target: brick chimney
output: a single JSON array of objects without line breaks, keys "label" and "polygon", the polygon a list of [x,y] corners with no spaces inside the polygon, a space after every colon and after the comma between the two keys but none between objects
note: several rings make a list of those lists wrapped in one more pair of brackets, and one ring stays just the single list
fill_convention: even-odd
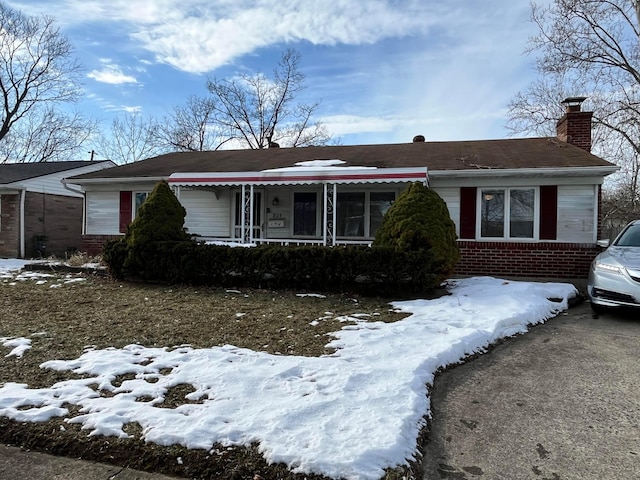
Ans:
[{"label": "brick chimney", "polygon": [[566,108],[566,113],[557,123],[556,127],[558,139],[581,148],[589,152],[591,151],[591,121],[593,112],[587,112],[581,111],[581,104],[587,97],[569,97],[561,102]]}]

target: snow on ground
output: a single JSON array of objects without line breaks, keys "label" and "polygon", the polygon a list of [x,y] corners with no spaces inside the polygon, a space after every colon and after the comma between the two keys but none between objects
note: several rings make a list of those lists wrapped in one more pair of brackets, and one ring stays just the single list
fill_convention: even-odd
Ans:
[{"label": "snow on ground", "polygon": [[[41,367],[82,374],[88,378],[61,381],[48,388],[31,389],[27,384],[5,383],[0,389],[0,415],[20,421],[42,421],[69,413],[64,404],[81,406],[81,414],[66,421],[80,423],[93,435],[127,436],[122,426],[131,421],[141,424],[145,440],[162,445],[180,444],[188,448],[212,449],[214,441],[227,445],[246,445],[256,441],[268,462],[283,462],[296,472],[311,472],[350,479],[378,479],[384,475],[383,468],[404,464],[416,454],[418,434],[431,410],[427,387],[438,368],[454,363],[504,337],[528,331],[526,326],[541,322],[568,308],[567,299],[577,293],[572,284],[512,282],[485,276],[449,281],[449,295],[437,299],[394,302],[391,306],[411,316],[394,323],[362,321],[342,328],[328,346],[336,349],[335,354],[314,358],[275,355],[229,346],[194,350],[189,345],[170,348],[149,348],[139,345],[98,350],[88,347],[78,359],[46,361]],[[189,383],[197,390],[186,397],[192,402],[173,409],[157,407],[170,387]],[[135,378],[114,386],[115,377],[134,372]]]},{"label": "snow on ground", "polygon": [[24,352],[31,348],[31,340],[21,337],[12,338],[10,337],[0,337],[0,343],[3,347],[14,348],[4,357],[9,357],[13,356],[20,357],[24,354]]}]

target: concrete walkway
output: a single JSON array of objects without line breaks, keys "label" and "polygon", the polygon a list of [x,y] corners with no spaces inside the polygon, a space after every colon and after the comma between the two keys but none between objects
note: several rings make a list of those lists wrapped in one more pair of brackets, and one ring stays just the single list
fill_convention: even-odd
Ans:
[{"label": "concrete walkway", "polygon": [[425,461],[425,480],[565,480],[640,479],[640,313],[593,315],[586,301],[522,336],[509,340],[469,363],[450,369],[436,379],[432,395],[433,419]]},{"label": "concrete walkway", "polygon": [[151,474],[125,468],[81,460],[72,459],[23,450],[19,448],[0,445],[0,480],[18,480],[22,479],[37,480],[172,480],[172,477],[155,474]]}]

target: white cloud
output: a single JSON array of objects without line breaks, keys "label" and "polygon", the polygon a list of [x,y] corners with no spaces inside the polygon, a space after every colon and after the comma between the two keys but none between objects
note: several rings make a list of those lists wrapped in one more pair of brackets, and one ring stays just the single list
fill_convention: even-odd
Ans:
[{"label": "white cloud", "polygon": [[103,65],[103,68],[99,70],[93,70],[86,76],[99,82],[116,85],[131,83],[138,83],[136,78],[130,75],[123,73],[120,67],[112,63],[110,59],[99,59]]},{"label": "white cloud", "polygon": [[279,43],[305,41],[318,45],[348,44],[352,45],[371,44],[385,38],[408,36],[425,32],[429,24],[429,18],[422,3],[416,0],[369,0],[363,3],[350,0],[319,0],[303,3],[297,0],[217,0],[156,0],[152,2],[141,0],[113,0],[106,2],[99,0],[68,0],[46,1],[37,0],[27,9],[31,13],[55,10],[59,12],[60,21],[71,25],[89,22],[118,23],[119,28],[126,28],[130,37],[156,56],[157,60],[184,71],[195,73],[208,72],[256,49]]},{"label": "white cloud", "polygon": [[[509,100],[530,81],[532,71],[527,69],[533,60],[522,56],[528,37],[536,32],[529,19],[529,3],[505,0],[426,2],[422,0],[315,0],[309,3],[296,0],[66,0],[4,0],[30,14],[55,12],[56,19],[67,31],[77,35],[78,50],[93,60],[97,56],[113,57],[89,74],[90,78],[109,84],[142,85],[137,79],[145,67],[144,94],[135,99],[147,112],[166,105],[180,95],[185,96],[202,86],[202,79],[189,73],[214,73],[226,77],[242,70],[270,72],[277,60],[277,52],[291,45],[303,54],[302,70],[307,76],[308,103],[322,99],[320,115],[335,136],[348,135],[346,142],[375,142],[410,141],[414,134],[422,134],[432,140],[453,140],[503,137],[506,108]],[[133,102],[122,89],[112,89],[100,96],[122,95],[108,101],[117,106]],[[97,37],[100,48],[89,48]]]}]

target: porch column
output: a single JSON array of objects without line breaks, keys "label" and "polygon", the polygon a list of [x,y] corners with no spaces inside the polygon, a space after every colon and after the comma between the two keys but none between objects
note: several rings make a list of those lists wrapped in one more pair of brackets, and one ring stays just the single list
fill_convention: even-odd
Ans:
[{"label": "porch column", "polygon": [[323,240],[323,244],[327,246],[333,246],[335,243],[336,215],[336,208],[335,210],[337,191],[336,184],[324,184],[323,197],[324,209],[323,221],[324,227]]},{"label": "porch column", "polygon": [[252,243],[253,204],[253,186],[242,185],[241,190],[242,201],[243,203],[241,213],[241,236],[243,243]]}]

